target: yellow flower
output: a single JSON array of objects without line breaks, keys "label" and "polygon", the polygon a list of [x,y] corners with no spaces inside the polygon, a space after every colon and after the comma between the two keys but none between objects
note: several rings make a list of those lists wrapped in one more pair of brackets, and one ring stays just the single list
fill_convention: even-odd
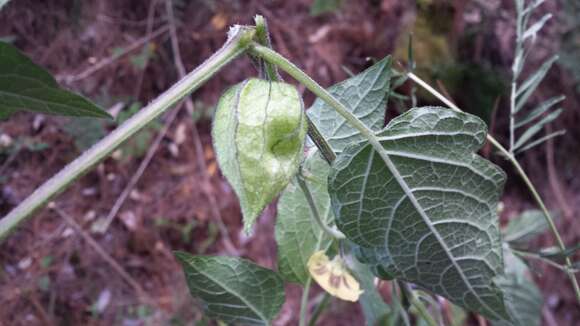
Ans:
[{"label": "yellow flower", "polygon": [[307,265],[311,276],[325,291],[334,296],[343,300],[355,302],[359,299],[360,294],[363,292],[360,288],[358,281],[351,275],[340,256],[336,255],[331,262],[323,251],[318,251],[310,257]]}]

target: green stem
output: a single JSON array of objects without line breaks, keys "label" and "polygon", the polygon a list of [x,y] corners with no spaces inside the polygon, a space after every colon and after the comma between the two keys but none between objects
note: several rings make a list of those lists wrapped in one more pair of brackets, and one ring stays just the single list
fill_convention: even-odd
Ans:
[{"label": "green stem", "polygon": [[323,157],[330,166],[335,159],[336,159],[336,155],[329,144],[309,117],[307,115],[308,131],[309,136],[320,151]]},{"label": "green stem", "polygon": [[412,305],[416,308],[420,316],[431,326],[439,326],[435,319],[431,316],[429,311],[420,299],[416,295],[409,286],[409,285],[403,282],[399,282],[399,287],[400,285],[401,290],[408,299]]},{"label": "green stem", "polygon": [[95,165],[105,158],[126,140],[183,98],[199,87],[223,67],[230,62],[245,52],[254,35],[254,28],[237,26],[233,29],[223,47],[215,53],[201,65],[178,82],[152,102],[72,162],[37,189],[0,221],[0,241],[4,240],[17,226],[29,217],[38,209],[45,205],[50,199],[65,189],[75,180],[86,173]]},{"label": "green stem", "polygon": [[[255,23],[255,38],[258,43],[269,48],[272,48],[267,23],[263,16],[257,14],[254,19]],[[276,66],[270,63],[260,60],[259,64],[264,74],[269,80],[274,81],[281,81],[281,76],[280,76]]]},{"label": "green stem", "polygon": [[312,315],[308,324],[310,326],[316,326],[316,322],[320,316],[321,314],[328,305],[330,302],[331,296],[328,292],[324,292],[323,297],[319,304],[316,307]]},{"label": "green stem", "polygon": [[[495,138],[488,134],[486,139],[495,147],[509,160],[525,183],[535,201],[542,211],[546,221],[549,225],[550,229],[554,236],[559,247],[562,251],[566,251],[566,247],[556,227],[552,217],[545,205],[541,197],[525,172],[513,154],[501,145]],[[408,73],[409,78],[410,78],[445,104],[452,109],[459,112],[463,112],[461,109],[448,99],[413,73]],[[580,287],[573,271],[572,261],[567,256],[566,261],[567,270],[566,273],[572,283],[578,303],[580,303]]]},{"label": "green stem", "polygon": [[249,48],[250,53],[260,57],[267,61],[276,65],[302,84],[318,97],[329,105],[346,120],[349,124],[360,132],[363,138],[367,139],[369,143],[381,157],[389,169],[392,171],[396,170],[394,164],[390,158],[385,152],[378,138],[371,129],[370,129],[361,121],[355,116],[341,103],[325,89],[316,82],[300,69],[284,57],[271,49],[254,43]]},{"label": "green stem", "polygon": [[[308,127],[308,134],[319,150],[329,165],[333,162],[336,157],[331,147],[308,116],[306,116]],[[268,48],[272,49],[267,23],[263,16],[257,14],[254,19],[255,21],[255,39],[257,43]],[[268,62],[261,58],[257,57],[258,64],[266,78],[272,81],[283,81],[278,71],[278,68],[275,64]]]},{"label": "green stem", "polygon": [[511,248],[511,250],[514,254],[524,258],[533,259],[539,260],[549,265],[565,272],[567,272],[568,268],[557,263],[536,253],[534,253],[523,251],[518,250]]},{"label": "green stem", "polygon": [[336,229],[330,227],[323,222],[321,218],[313,197],[306,183],[300,173],[296,178],[300,187],[304,194],[309,205],[311,211],[311,215],[313,218],[323,231],[333,238],[338,239],[344,239],[347,237],[343,233]]},{"label": "green stem", "polygon": [[312,278],[309,276],[303,289],[303,291],[301,301],[300,311],[299,322],[299,326],[306,326],[306,320],[308,309],[308,301],[309,293],[312,282]]}]

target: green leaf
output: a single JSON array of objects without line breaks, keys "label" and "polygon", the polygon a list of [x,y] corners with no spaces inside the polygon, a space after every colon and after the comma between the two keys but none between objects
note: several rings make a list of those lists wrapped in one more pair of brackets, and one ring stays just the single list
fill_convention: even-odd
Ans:
[{"label": "green leaf", "polygon": [[351,257],[348,261],[350,267],[359,281],[361,288],[364,292],[360,296],[359,301],[365,318],[366,326],[376,326],[380,321],[387,320],[387,318],[391,317],[392,312],[390,307],[384,301],[381,295],[378,291],[374,283],[375,277],[371,271],[369,265],[363,264],[353,257]]},{"label": "green leaf", "polygon": [[548,111],[551,107],[558,103],[559,103],[565,99],[565,96],[564,95],[553,97],[543,102],[539,105],[533,110],[528,113],[524,118],[518,120],[515,124],[515,128],[518,128],[532,121],[540,116],[544,113]]},{"label": "green leaf", "polygon": [[327,13],[335,12],[335,11],[339,10],[342,4],[342,0],[315,0],[313,4],[311,5],[310,10],[310,15],[313,16],[318,16]]},{"label": "green leaf", "polygon": [[0,0],[0,10],[4,9],[3,8],[10,0]]},{"label": "green leaf", "polygon": [[[369,128],[376,131],[381,129],[384,124],[384,115],[390,89],[391,69],[392,61],[390,55],[358,75],[343,81],[329,88],[328,91],[338,100],[342,103]],[[339,153],[349,144],[362,140],[360,133],[354,128],[339,114],[330,106],[320,99],[316,99],[311,108],[307,111],[310,118],[331,146],[335,152]]]},{"label": "green leaf", "polygon": [[563,259],[568,258],[572,256],[578,251],[580,250],[580,243],[578,243],[568,248],[567,247],[565,251],[563,251],[558,247],[550,247],[542,249],[539,253],[540,257],[547,258],[553,260]]},{"label": "green leaf", "polygon": [[175,252],[176,258],[181,262],[190,291],[193,297],[200,299],[203,303],[204,309],[210,317],[219,319],[229,323],[240,323],[246,325],[269,325],[279,312],[285,299],[284,287],[281,278],[274,271],[264,268],[244,259],[235,257],[213,256],[193,256],[184,252]]},{"label": "green leaf", "polygon": [[521,147],[525,145],[527,141],[528,141],[539,132],[541,131],[544,125],[551,122],[557,118],[561,113],[563,109],[559,109],[552,112],[530,127],[518,138],[512,150],[516,150]]},{"label": "green leaf", "polygon": [[12,113],[21,110],[60,115],[70,116],[112,118],[108,113],[82,96],[72,93],[61,88],[50,74],[35,64],[10,44],[0,42],[0,119],[5,118]]},{"label": "green leaf", "polygon": [[524,212],[519,216],[510,220],[503,232],[505,241],[516,244],[521,244],[527,242],[532,238],[544,232],[549,227],[541,210],[529,210]]},{"label": "green leaf", "polygon": [[477,312],[491,319],[508,318],[500,289],[493,283],[493,278],[503,273],[503,260],[496,208],[505,180],[505,173],[495,165],[475,154],[485,141],[486,127],[482,120],[472,115],[441,108],[427,107],[411,110],[392,120],[384,130],[377,134],[384,149],[378,154],[366,141],[350,146],[334,161],[329,178],[329,192],[338,227],[348,238],[366,249],[383,268],[403,280],[417,284],[469,310]]},{"label": "green leaf", "polygon": [[541,82],[555,61],[556,62],[559,56],[555,55],[542,64],[542,66],[527,79],[518,89],[516,93],[517,97],[516,104],[514,111],[515,113],[521,110],[526,102]]},{"label": "green leaf", "polygon": [[535,38],[538,32],[542,29],[546,22],[552,18],[552,14],[548,13],[549,14],[546,14],[539,20],[527,29],[523,34],[522,40],[526,40],[528,38],[536,39]]},{"label": "green leaf", "polygon": [[[295,180],[284,191],[278,202],[277,216],[275,234],[278,247],[278,269],[283,278],[287,281],[300,283],[304,285],[310,276],[307,266],[308,259],[317,251],[324,250],[331,244],[332,240],[312,219],[310,207],[303,192]],[[327,190],[327,178],[329,171],[329,165],[320,157],[319,152],[315,151],[310,153],[303,166],[303,172],[306,177],[305,181],[312,195],[320,216],[327,225],[334,221],[334,217],[330,209],[330,200]]]},{"label": "green leaf", "polygon": [[515,151],[517,155],[518,154],[521,153],[541,144],[546,141],[553,138],[566,134],[566,130],[560,130],[555,132],[554,132],[528,143],[524,146]]},{"label": "green leaf", "polygon": [[262,210],[285,188],[297,171],[303,156],[303,150],[307,127],[306,119],[301,98],[295,87],[288,84],[255,79],[250,79],[229,89],[219,101],[212,131],[218,162],[224,175],[232,186],[240,201],[244,220],[244,229],[248,233]]},{"label": "green leaf", "polygon": [[504,253],[506,268],[506,275],[498,279],[497,283],[503,290],[507,308],[511,318],[511,322],[503,321],[493,322],[493,326],[506,326],[510,325],[521,326],[541,326],[541,314],[543,302],[541,292],[533,282],[528,279],[529,272],[527,267],[524,262],[514,255],[509,249],[505,249]]}]

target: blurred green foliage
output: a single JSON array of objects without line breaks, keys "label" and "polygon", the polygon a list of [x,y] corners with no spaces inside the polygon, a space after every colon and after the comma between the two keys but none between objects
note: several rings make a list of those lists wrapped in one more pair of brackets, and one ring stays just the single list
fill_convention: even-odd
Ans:
[{"label": "blurred green foliage", "polygon": [[559,64],[571,73],[575,81],[575,86],[576,92],[580,93],[580,14],[580,1],[576,0],[562,0],[564,9],[562,12],[563,17],[566,21],[567,29],[562,38],[560,57]]},{"label": "blurred green foliage", "polygon": [[331,13],[338,11],[342,5],[343,1],[341,0],[315,0],[313,4],[311,5],[310,10],[310,15],[316,17],[324,14]]}]

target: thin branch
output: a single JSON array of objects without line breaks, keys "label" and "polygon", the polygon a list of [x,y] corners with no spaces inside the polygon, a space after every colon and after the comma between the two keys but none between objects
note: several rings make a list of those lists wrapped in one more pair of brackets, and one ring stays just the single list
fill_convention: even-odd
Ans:
[{"label": "thin branch", "polygon": [[[562,186],[555,165],[554,154],[554,141],[552,137],[546,141],[545,145],[546,151],[546,157],[548,173],[548,177],[550,185],[555,196],[559,204],[562,209],[564,217],[567,221],[571,221],[573,216],[573,212],[568,203]],[[545,127],[547,136],[548,135],[552,134],[552,128],[551,124],[546,124]]]},{"label": "thin branch", "polygon": [[[218,225],[222,241],[227,252],[233,255],[239,255],[239,251],[233,243],[218,206],[218,201],[214,194],[206,187],[202,187],[205,194],[208,199],[212,213]],[[165,0],[168,22],[170,27],[170,31],[172,50],[174,57],[174,63],[177,71],[180,78],[182,78],[187,74],[181,56],[174,15],[172,1]],[[203,183],[210,184],[211,180],[207,172],[207,166],[203,154],[203,145],[195,121],[192,122],[192,138],[195,148],[197,165],[203,178]],[[185,97],[185,106],[190,116],[194,115],[194,105],[190,97]]]},{"label": "thin branch", "polygon": [[[149,63],[150,59],[149,55],[145,56],[145,61],[143,66],[140,70],[138,76],[135,86],[133,97],[137,99],[140,97],[141,90],[144,78],[145,72]],[[155,10],[158,0],[152,0],[149,5],[147,17],[146,33],[146,37],[152,33]],[[151,49],[145,49],[145,51],[149,51]]]},{"label": "thin branch", "polygon": [[337,229],[330,227],[323,222],[317,208],[313,197],[306,183],[303,178],[299,173],[296,178],[297,181],[301,189],[305,196],[311,211],[311,216],[323,231],[333,238],[338,239],[346,239],[345,235]]},{"label": "thin branch", "polygon": [[116,53],[102,60],[80,73],[72,76],[61,76],[57,77],[57,80],[70,84],[86,78],[94,73],[99,70],[107,66],[131,52],[139,48],[148,43],[153,39],[163,34],[169,30],[169,26],[163,26],[150,34],[143,37],[134,42],[130,45],[123,49],[120,53]]},{"label": "thin branch", "polygon": [[66,223],[74,229],[87,243],[105,262],[109,264],[112,269],[119,274],[121,278],[125,280],[135,291],[139,297],[143,299],[143,301],[151,304],[155,301],[150,298],[145,291],[135,279],[129,275],[127,271],[113,258],[84,230],[82,228],[72,217],[62,210],[54,203],[50,203],[49,208],[56,212],[60,217],[64,219]]},{"label": "thin branch", "polygon": [[108,214],[103,223],[99,225],[97,232],[101,233],[105,233],[116,216],[135,187],[145,171],[148,167],[156,153],[162,141],[175,120],[183,105],[183,101],[171,111],[170,111],[164,124],[163,128],[159,131],[154,140],[151,144],[145,156],[120,195],[115,202]]},{"label": "thin branch", "polygon": [[306,322],[308,311],[308,304],[309,294],[312,282],[312,277],[309,276],[303,289],[300,308],[299,322],[299,326],[306,326]]},{"label": "thin branch", "polygon": [[324,310],[330,302],[332,298],[330,294],[329,293],[325,291],[322,298],[316,307],[311,316],[308,325],[310,326],[314,326],[318,325],[316,323],[318,319],[321,315]]}]

